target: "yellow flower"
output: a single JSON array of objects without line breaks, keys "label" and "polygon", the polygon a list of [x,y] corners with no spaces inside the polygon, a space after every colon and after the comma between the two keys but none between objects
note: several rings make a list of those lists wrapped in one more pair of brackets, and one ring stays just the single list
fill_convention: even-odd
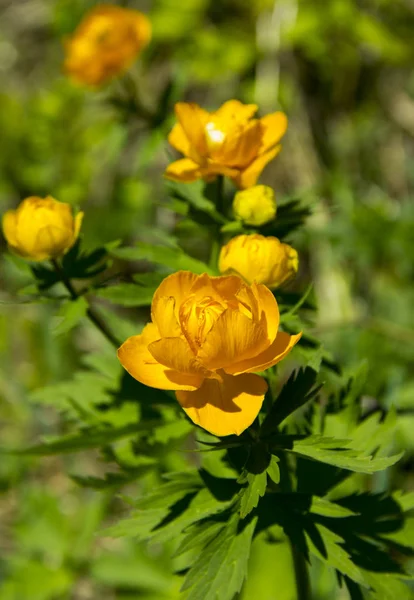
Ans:
[{"label": "yellow flower", "polygon": [[298,267],[298,255],[295,249],[287,244],[283,243],[276,237],[267,237],[257,234],[239,235],[230,240],[221,250],[219,260],[219,271],[224,274],[237,273],[249,283],[255,282],[259,284],[263,284],[272,289],[277,287],[297,273]]},{"label": "yellow flower", "polygon": [[247,225],[260,226],[274,219],[276,215],[276,204],[275,195],[273,189],[268,186],[262,185],[258,185],[236,193],[233,202],[233,211],[237,219],[244,221]]},{"label": "yellow flower", "polygon": [[284,358],[300,338],[301,334],[291,336],[278,330],[279,322],[278,305],[273,295],[265,286],[257,285],[248,286],[237,276],[211,277],[206,274],[198,275],[185,271],[179,271],[166,278],[155,292],[152,303],[152,322],[146,325],[142,334],[128,338],[118,351],[119,360],[127,371],[137,380],[148,386],[166,390],[175,390],[178,401],[191,420],[213,434],[220,436],[241,433],[254,421],[261,407],[267,388],[265,380],[254,373],[268,368]]},{"label": "yellow flower", "polygon": [[278,144],[287,127],[287,119],[284,113],[278,112],[267,115],[260,119],[252,118],[258,108],[255,104],[244,105],[237,100],[228,100],[216,112],[210,113],[196,104],[180,103],[175,104],[175,112],[179,122],[175,125],[169,135],[169,143],[186,157],[170,164],[164,173],[167,178],[183,182],[190,182],[199,179],[212,180],[219,174],[229,177],[240,188],[247,188],[253,186],[267,163],[277,155],[281,148]]},{"label": "yellow flower", "polygon": [[142,48],[148,44],[151,37],[151,25],[147,17],[138,11],[110,5],[98,5],[89,12],[78,26],[72,37],[65,42],[66,57],[64,65],[65,72],[74,80],[79,83],[91,86],[99,86],[122,72],[128,68]]},{"label": "yellow flower", "polygon": [[5,213],[2,220],[3,231],[10,249],[17,254],[28,259],[39,261],[60,256],[72,247],[78,236],[83,216],[82,212],[73,217],[71,206],[67,203],[59,202],[49,196],[45,198],[31,197],[24,200],[16,210],[10,210]]}]

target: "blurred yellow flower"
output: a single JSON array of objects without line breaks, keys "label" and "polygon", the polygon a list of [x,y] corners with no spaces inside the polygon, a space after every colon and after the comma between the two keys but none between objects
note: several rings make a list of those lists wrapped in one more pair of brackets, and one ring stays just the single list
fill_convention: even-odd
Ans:
[{"label": "blurred yellow flower", "polygon": [[66,57],[64,65],[65,72],[74,80],[79,83],[91,86],[98,86],[108,81],[128,68],[142,48],[148,44],[151,37],[151,24],[147,17],[138,11],[110,5],[98,5],[89,12],[81,22],[72,36],[65,43]]},{"label": "blurred yellow flower", "polygon": [[31,197],[24,200],[16,210],[9,210],[3,215],[2,224],[4,235],[11,250],[22,257],[36,261],[59,257],[72,247],[78,236],[83,216],[82,212],[73,217],[72,208],[68,203],[59,202],[49,196],[45,198]]},{"label": "blurred yellow flower", "polygon": [[284,358],[300,338],[301,334],[291,336],[278,330],[279,322],[278,305],[272,293],[263,285],[246,285],[239,276],[211,277],[206,274],[198,275],[185,271],[179,271],[166,278],[155,292],[152,303],[152,322],[146,325],[141,335],[128,338],[118,351],[119,360],[127,371],[137,380],[148,386],[166,390],[175,390],[178,401],[192,421],[215,435],[222,436],[241,433],[254,421],[261,407],[267,388],[265,380],[254,373],[268,368]]},{"label": "blurred yellow flower", "polygon": [[277,287],[296,274],[298,269],[298,255],[296,250],[287,244],[283,243],[276,237],[267,237],[257,234],[239,235],[229,241],[221,250],[219,258],[219,272],[225,274],[236,273],[249,283],[263,284],[272,289]]},{"label": "blurred yellow flower", "polygon": [[276,203],[274,191],[271,187],[263,185],[259,185],[237,192],[235,195],[233,203],[233,211],[236,218],[249,225],[260,226],[274,219],[276,215]]},{"label": "blurred yellow flower", "polygon": [[174,162],[167,167],[165,174],[167,178],[183,182],[190,182],[202,178],[210,181],[220,174],[229,177],[240,188],[247,188],[254,185],[267,163],[277,155],[281,148],[278,144],[287,129],[287,119],[284,113],[278,112],[267,115],[260,119],[252,118],[258,108],[255,104],[244,105],[237,100],[228,100],[216,112],[210,113],[196,104],[178,103],[174,107],[178,121],[168,136],[169,143],[186,157]]}]

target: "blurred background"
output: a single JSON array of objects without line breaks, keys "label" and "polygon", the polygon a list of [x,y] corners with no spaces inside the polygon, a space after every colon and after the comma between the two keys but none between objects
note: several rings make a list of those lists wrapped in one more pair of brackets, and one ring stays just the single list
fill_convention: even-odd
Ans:
[{"label": "blurred background", "polygon": [[[0,213],[13,207],[29,195],[49,195],[85,210],[84,243],[90,248],[120,239],[126,243],[155,236],[158,231],[172,229],[174,216],[162,206],[166,198],[162,173],[173,154],[165,139],[174,121],[172,106],[178,100],[196,101],[212,111],[231,97],[258,104],[261,115],[281,109],[288,114],[289,126],[280,156],[267,167],[260,181],[275,187],[277,198],[298,198],[313,209],[306,227],[289,237],[301,256],[299,276],[291,287],[299,292],[314,280],[318,311],[311,331],[341,365],[349,369],[367,361],[366,405],[397,408],[395,450],[406,449],[403,461],[374,484],[380,491],[388,486],[414,489],[414,284],[414,138],[414,0],[184,0],[134,0],[117,3],[148,13],[153,25],[153,39],[127,76],[96,92],[75,86],[62,74],[63,42],[95,2],[83,0],[0,0]],[[169,548],[157,549],[151,554],[129,540],[115,540],[95,534],[124,508],[112,491],[101,493],[79,487],[67,475],[97,462],[93,452],[61,458],[0,458],[0,600],[114,600],[132,598],[159,600],[177,597],[178,582],[169,576]],[[38,440],[42,434],[57,434],[63,424],[53,408],[53,399],[39,401],[38,387],[64,382],[104,342],[88,323],[66,336],[54,337],[49,326],[57,309],[47,304],[29,304],[16,298],[16,291],[31,280],[21,262],[9,258],[2,238],[0,265],[0,409],[1,447],[21,447]],[[149,129],[128,104],[128,84],[137,88],[141,104],[160,116]],[[332,600],[332,579],[315,576],[315,599]],[[184,225],[179,231],[183,244],[193,244],[198,234]],[[170,468],[178,466],[182,458],[167,457]],[[252,561],[263,566],[266,558],[258,552]],[[282,592],[277,600],[295,600]]]}]

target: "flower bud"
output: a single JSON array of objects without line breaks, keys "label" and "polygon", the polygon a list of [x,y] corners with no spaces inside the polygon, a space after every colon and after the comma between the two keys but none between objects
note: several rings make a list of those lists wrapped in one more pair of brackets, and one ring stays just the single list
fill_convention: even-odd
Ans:
[{"label": "flower bud", "polygon": [[3,216],[2,222],[3,232],[11,251],[25,258],[38,261],[54,258],[62,255],[72,247],[78,236],[83,216],[82,212],[73,217],[72,208],[69,204],[57,201],[50,196],[42,198],[32,196],[24,200],[16,210],[9,210]]},{"label": "flower bud", "polygon": [[76,82],[88,86],[97,86],[102,85],[128,68],[139,53],[149,42],[151,35],[151,24],[147,17],[139,11],[124,8],[119,6],[103,5],[98,5],[89,12],[79,25],[71,38],[67,40],[65,45],[66,57],[64,67],[66,73]]},{"label": "flower bud", "polygon": [[263,185],[259,185],[237,192],[234,198],[233,205],[234,216],[248,225],[259,226],[263,225],[274,219],[276,215],[276,203],[274,191],[271,187]]},{"label": "flower bud", "polygon": [[241,235],[230,240],[221,250],[219,260],[219,269],[222,274],[237,273],[249,283],[254,281],[258,284],[263,284],[272,289],[279,286],[297,273],[298,267],[298,255],[296,250],[287,244],[283,243],[276,237],[267,237],[257,234]]}]

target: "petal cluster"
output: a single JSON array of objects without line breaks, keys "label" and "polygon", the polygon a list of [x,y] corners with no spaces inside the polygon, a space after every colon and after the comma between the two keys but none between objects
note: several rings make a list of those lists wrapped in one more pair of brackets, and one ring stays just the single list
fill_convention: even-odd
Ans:
[{"label": "petal cluster", "polygon": [[88,13],[79,25],[71,38],[67,40],[65,45],[66,55],[64,66],[65,72],[76,82],[90,86],[98,86],[108,81],[129,67],[139,52],[148,44],[151,37],[151,25],[147,17],[138,11],[110,5],[99,5]]},{"label": "petal cluster", "polygon": [[261,285],[246,285],[239,276],[212,277],[180,271],[166,278],[155,292],[152,304],[152,320],[139,335],[128,338],[118,351],[118,357],[123,366],[134,378],[148,386],[168,390],[175,390],[178,401],[191,419],[209,432],[221,436],[241,433],[252,423],[260,410],[267,387],[265,380],[254,373],[267,369],[284,358],[300,338],[301,334],[291,336],[278,330],[279,314],[277,303],[269,289]]},{"label": "petal cluster", "polygon": [[276,112],[259,119],[253,118],[258,108],[255,104],[244,105],[237,100],[228,100],[216,112],[210,113],[193,103],[176,103],[175,110],[178,122],[173,128],[168,138],[171,145],[186,157],[169,164],[165,176],[176,181],[189,182],[202,178],[206,180],[214,179],[218,175],[228,176],[240,188],[247,188],[253,186],[267,163],[277,155],[281,148],[279,142],[287,129],[287,119],[284,113]]},{"label": "petal cluster", "polygon": [[236,273],[249,283],[255,282],[259,284],[263,284],[272,289],[281,285],[297,273],[298,267],[298,252],[288,244],[283,243],[276,237],[266,237],[258,234],[238,235],[221,248],[219,259],[219,271],[224,274]]},{"label": "petal cluster", "polygon": [[3,231],[10,249],[15,253],[25,258],[37,261],[58,257],[72,247],[78,236],[82,221],[83,213],[78,213],[74,218],[71,207],[68,203],[59,202],[49,196],[45,198],[31,197],[24,200],[16,210],[10,210],[5,213],[2,220]]},{"label": "petal cluster", "polygon": [[263,225],[271,221],[275,218],[277,209],[274,191],[271,187],[263,185],[257,185],[244,190],[238,191],[235,195],[233,202],[233,210],[235,217],[248,225],[259,226]]}]

